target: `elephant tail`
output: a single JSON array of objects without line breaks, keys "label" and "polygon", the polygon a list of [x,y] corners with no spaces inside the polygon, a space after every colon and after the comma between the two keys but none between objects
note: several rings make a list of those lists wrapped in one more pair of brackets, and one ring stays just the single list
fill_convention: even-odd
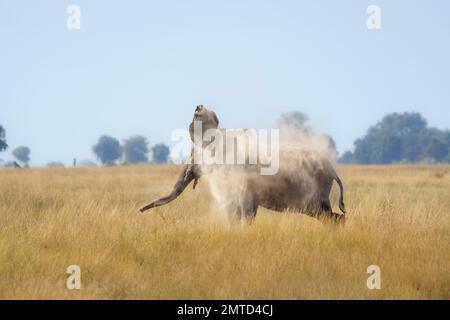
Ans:
[{"label": "elephant tail", "polygon": [[344,190],[343,185],[340,179],[336,173],[335,171],[335,175],[334,178],[338,184],[340,189],[339,206],[340,209],[345,215],[346,211],[344,202],[344,198],[343,196]]}]

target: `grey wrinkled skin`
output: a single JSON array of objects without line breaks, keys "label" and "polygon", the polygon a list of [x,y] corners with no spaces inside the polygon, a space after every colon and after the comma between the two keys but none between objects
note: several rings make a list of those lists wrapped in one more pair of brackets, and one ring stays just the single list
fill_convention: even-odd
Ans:
[{"label": "grey wrinkled skin", "polygon": [[[345,223],[345,207],[343,199],[343,185],[329,160],[318,155],[313,151],[301,150],[298,154],[302,174],[293,178],[292,170],[285,170],[281,163],[279,172],[274,175],[261,175],[253,166],[246,166],[237,168],[229,167],[224,170],[244,170],[234,188],[221,188],[227,201],[225,206],[231,222],[238,222],[243,218],[248,222],[252,222],[256,216],[258,206],[276,211],[282,211],[287,210],[298,211],[320,220],[341,224]],[[151,208],[167,204],[177,198],[192,181],[194,181],[194,190],[199,178],[204,174],[199,165],[193,163],[193,150],[190,159],[183,169],[171,193],[167,196],[156,200],[140,209],[141,213]],[[202,121],[203,134],[208,129],[218,129],[219,121],[215,113],[200,105],[196,107],[193,119],[189,127],[192,141],[194,141],[194,121]],[[333,213],[329,198],[334,180],[340,187],[339,207],[343,214]],[[225,194],[231,190],[231,194]],[[238,193],[234,189],[239,189]]]}]

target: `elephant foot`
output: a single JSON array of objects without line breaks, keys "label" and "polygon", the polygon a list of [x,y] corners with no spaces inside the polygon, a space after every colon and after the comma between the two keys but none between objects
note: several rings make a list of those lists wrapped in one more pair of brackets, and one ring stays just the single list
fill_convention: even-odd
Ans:
[{"label": "elephant foot", "polygon": [[340,214],[332,212],[328,212],[320,215],[318,218],[324,223],[330,224],[338,226],[344,226],[346,218],[344,214]]},{"label": "elephant foot", "polygon": [[346,219],[345,214],[331,213],[331,214],[330,218],[333,224],[340,226],[344,226],[345,224]]}]

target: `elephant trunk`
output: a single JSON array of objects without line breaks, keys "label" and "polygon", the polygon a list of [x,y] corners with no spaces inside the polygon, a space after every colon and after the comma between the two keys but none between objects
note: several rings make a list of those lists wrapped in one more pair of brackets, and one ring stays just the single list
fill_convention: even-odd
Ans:
[{"label": "elephant trunk", "polygon": [[183,170],[178,179],[172,191],[168,196],[160,198],[145,206],[140,209],[140,212],[143,212],[149,209],[167,204],[177,198],[184,190],[189,184],[194,179],[194,189],[196,184],[199,177],[199,173],[197,169],[194,164],[186,164],[183,169]]}]

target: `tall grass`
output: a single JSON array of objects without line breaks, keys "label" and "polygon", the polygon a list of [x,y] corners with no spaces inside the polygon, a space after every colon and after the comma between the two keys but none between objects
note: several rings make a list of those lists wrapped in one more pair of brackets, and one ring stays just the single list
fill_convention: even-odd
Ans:
[{"label": "tall grass", "polygon": [[[171,298],[198,299],[386,299],[450,299],[450,174],[445,166],[346,166],[339,169],[345,188],[345,198],[348,216],[345,228],[334,228],[301,214],[272,212],[260,208],[254,225],[229,227],[223,214],[217,209],[204,181],[200,181],[195,191],[189,188],[171,204],[140,214],[137,209],[143,204],[170,191],[180,170],[177,166],[136,166],[100,168],[0,170],[0,298],[99,299],[167,299]],[[80,265],[82,290],[67,290],[66,285],[66,268],[71,264]],[[369,290],[366,285],[368,265],[381,266],[382,290]],[[337,190],[333,190],[333,202],[337,212]]]}]

